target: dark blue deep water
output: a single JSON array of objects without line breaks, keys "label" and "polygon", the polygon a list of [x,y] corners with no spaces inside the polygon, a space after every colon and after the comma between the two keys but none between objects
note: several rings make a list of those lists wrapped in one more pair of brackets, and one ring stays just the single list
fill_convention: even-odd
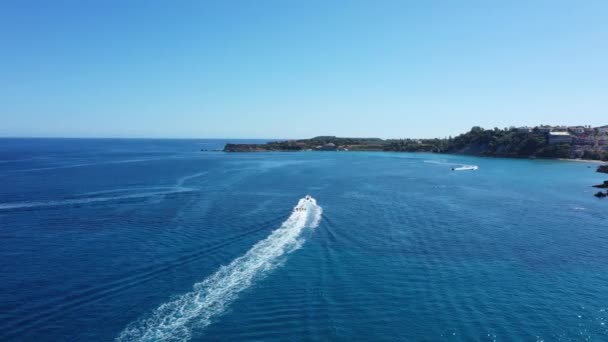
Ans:
[{"label": "dark blue deep water", "polygon": [[[0,341],[97,341],[186,340],[235,341],[334,340],[351,341],[445,340],[608,341],[608,199],[596,199],[590,186],[607,178],[584,163],[555,161],[490,159],[430,154],[331,152],[232,154],[199,151],[223,147],[223,140],[134,140],[0,139]],[[308,212],[291,212],[305,194],[313,195],[319,206],[308,202]],[[479,165],[478,171],[451,172],[452,163]]]}]

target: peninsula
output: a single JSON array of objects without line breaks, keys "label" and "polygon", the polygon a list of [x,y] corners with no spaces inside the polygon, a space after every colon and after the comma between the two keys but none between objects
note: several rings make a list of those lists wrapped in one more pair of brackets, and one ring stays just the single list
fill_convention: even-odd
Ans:
[{"label": "peninsula", "polygon": [[426,152],[521,158],[574,158],[594,160],[608,160],[608,126],[597,127],[583,126],[550,126],[543,125],[534,127],[518,127],[486,129],[479,127],[474,127],[468,132],[455,137],[427,139],[391,139],[369,138],[344,138],[332,136],[320,136],[309,139],[275,141],[262,144],[226,144],[224,152],[262,152],[277,151],[286,152],[309,151],[385,151],[408,152]]}]

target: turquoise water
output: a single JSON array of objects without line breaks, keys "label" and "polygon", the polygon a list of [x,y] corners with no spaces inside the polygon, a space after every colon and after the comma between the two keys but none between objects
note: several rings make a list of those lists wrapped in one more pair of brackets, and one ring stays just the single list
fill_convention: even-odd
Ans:
[{"label": "turquoise water", "polygon": [[[608,200],[595,199],[591,186],[607,178],[582,163],[554,161],[495,159],[433,154],[330,152],[231,154],[198,151],[222,147],[223,140],[134,140],[2,139],[0,148],[0,340],[38,341],[245,340],[387,340],[531,340],[608,340],[608,262]],[[293,209],[307,193],[318,203],[300,203],[308,210],[294,213]],[[480,166],[478,171],[453,172],[450,167],[463,164]]]}]

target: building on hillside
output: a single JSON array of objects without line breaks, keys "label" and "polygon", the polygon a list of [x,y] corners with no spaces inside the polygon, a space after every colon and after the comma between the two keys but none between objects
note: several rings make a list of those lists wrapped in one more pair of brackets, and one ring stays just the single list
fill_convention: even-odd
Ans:
[{"label": "building on hillside", "polygon": [[586,133],[585,127],[581,126],[570,126],[572,127],[568,127],[568,131],[576,135],[582,135]]},{"label": "building on hillside", "polygon": [[549,132],[548,135],[548,140],[549,144],[568,144],[572,143],[572,136],[570,133],[566,132]]},{"label": "building on hillside", "polygon": [[608,134],[608,125],[599,127],[596,128],[599,134]]},{"label": "building on hillside", "polygon": [[551,132],[568,132],[569,130],[570,129],[566,126],[553,126]]},{"label": "building on hillside", "polygon": [[317,146],[317,148],[316,149],[320,151],[336,151],[337,149],[336,145],[333,143],[328,143],[322,146]]},{"label": "building on hillside", "polygon": [[522,127],[518,127],[517,130],[518,132],[523,133],[531,133],[533,130],[533,128],[526,126]]},{"label": "building on hillside", "polygon": [[573,143],[579,145],[595,145],[596,141],[593,136],[577,136],[573,138]]}]

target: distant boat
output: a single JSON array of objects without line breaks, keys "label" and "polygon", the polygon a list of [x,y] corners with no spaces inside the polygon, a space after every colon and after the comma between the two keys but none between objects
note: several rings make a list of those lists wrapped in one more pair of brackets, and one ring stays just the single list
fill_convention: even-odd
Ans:
[{"label": "distant boat", "polygon": [[460,167],[456,167],[452,168],[452,171],[463,171],[474,170],[478,170],[478,166],[474,165],[464,165]]}]

